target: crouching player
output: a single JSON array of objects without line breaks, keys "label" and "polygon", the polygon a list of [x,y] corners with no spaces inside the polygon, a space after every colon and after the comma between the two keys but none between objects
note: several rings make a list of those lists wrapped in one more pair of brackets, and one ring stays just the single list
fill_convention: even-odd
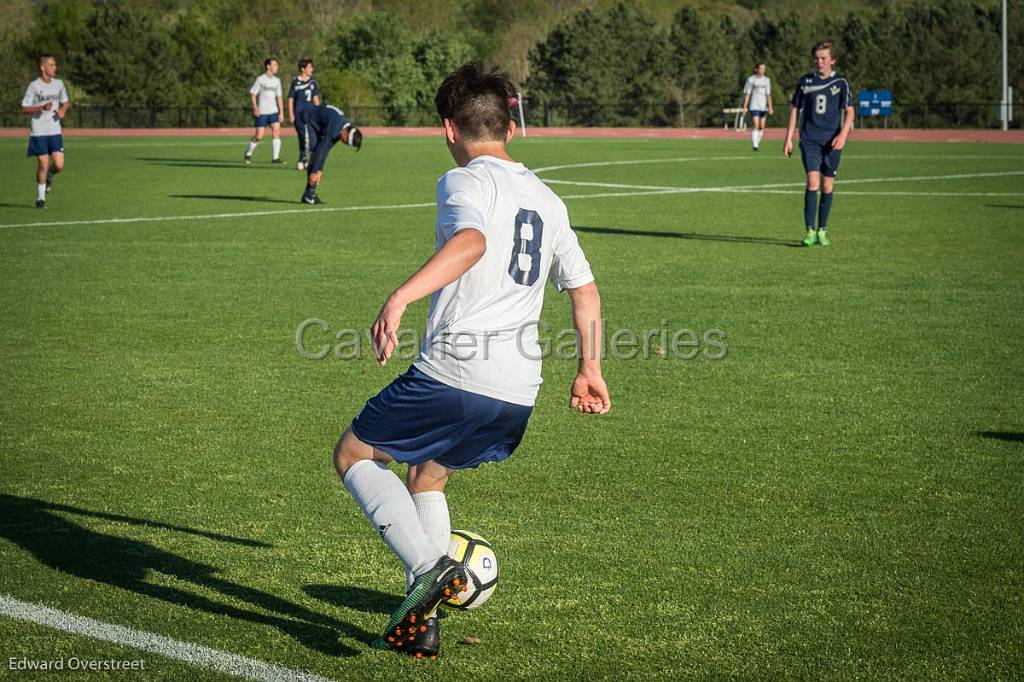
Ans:
[{"label": "crouching player", "polygon": [[320,182],[327,157],[334,145],[339,141],[354,147],[357,151],[361,149],[363,136],[360,130],[352,124],[340,109],[331,105],[315,106],[305,114],[305,119],[311,153],[309,162],[306,167],[307,175],[307,186],[301,198],[302,202],[309,204],[324,204],[317,194],[316,189]]},{"label": "crouching player", "polygon": [[[566,206],[536,175],[510,157],[505,149],[515,129],[508,104],[516,91],[507,75],[472,62],[447,75],[434,98],[450,153],[457,165],[438,180],[436,194],[435,254],[387,299],[370,329],[377,361],[383,366],[394,351],[403,314],[411,303],[432,295],[426,332],[417,362],[367,403],[338,441],[333,459],[342,481],[378,535],[406,566],[408,594],[373,645],[418,656],[437,656],[441,637],[435,611],[446,594],[460,589],[467,577],[463,566],[446,555],[452,525],[443,489],[453,472],[508,458],[522,440],[541,381],[541,354],[537,330],[547,280],[568,293],[579,344],[579,367],[570,390],[570,407],[585,414],[605,413],[612,407],[600,366],[600,299],[589,264],[570,226]],[[406,485],[386,465],[393,460],[409,466]]]}]

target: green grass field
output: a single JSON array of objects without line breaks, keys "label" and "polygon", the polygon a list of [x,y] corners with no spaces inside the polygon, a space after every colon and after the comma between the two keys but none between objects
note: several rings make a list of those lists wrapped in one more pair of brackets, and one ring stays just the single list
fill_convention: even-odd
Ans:
[{"label": "green grass field", "polygon": [[[605,362],[614,408],[605,417],[579,416],[566,408],[574,361],[550,358],[527,438],[509,462],[455,476],[447,489],[454,525],[485,535],[497,548],[503,576],[496,595],[483,609],[443,620],[443,658],[431,664],[368,648],[405,587],[400,567],[366,523],[333,472],[329,451],[356,411],[407,365],[300,356],[295,332],[304,319],[322,318],[332,331],[310,330],[305,344],[316,351],[343,328],[366,329],[386,295],[433,252],[434,180],[452,164],[440,139],[368,139],[362,151],[334,150],[321,188],[325,208],[298,205],[305,175],[269,164],[269,144],[261,145],[252,168],[240,165],[244,139],[68,139],[68,170],[57,178],[46,210],[34,209],[33,160],[23,158],[25,140],[0,139],[0,349],[0,595],[338,680],[445,679],[1012,679],[1024,670],[1024,179],[1024,149],[1009,145],[849,143],[837,185],[828,248],[797,248],[802,232],[802,166],[770,143],[757,155],[740,136],[734,141],[516,139],[512,155],[541,171],[565,200],[600,284],[609,330],[689,330],[698,336],[695,359],[674,358],[655,334],[649,355]],[[0,615],[0,677],[20,677],[8,659],[145,659],[145,680],[221,679],[202,666]],[[569,325],[568,299],[550,289],[544,315],[552,335]],[[701,335],[715,329],[724,334],[727,356],[718,360]],[[68,679],[139,679],[135,673],[78,673]],[[425,301],[406,315],[409,329],[423,327]]]}]

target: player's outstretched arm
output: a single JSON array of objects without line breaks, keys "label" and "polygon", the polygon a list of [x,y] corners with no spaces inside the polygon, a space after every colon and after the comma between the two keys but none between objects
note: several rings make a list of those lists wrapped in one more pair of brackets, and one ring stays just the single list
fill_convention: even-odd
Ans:
[{"label": "player's outstretched arm", "polygon": [[473,228],[460,229],[414,274],[389,296],[371,327],[371,337],[375,357],[380,365],[384,366],[398,342],[397,335],[402,316],[408,305],[431,294],[458,279],[477,263],[486,251],[486,239],[481,231]]},{"label": "player's outstretched arm", "polygon": [[579,368],[571,388],[570,407],[581,413],[603,414],[610,410],[611,402],[606,384],[602,376],[600,363],[602,350],[601,327],[601,306],[599,293],[595,283],[591,282],[586,285],[568,290],[572,306],[573,324],[579,340]]}]

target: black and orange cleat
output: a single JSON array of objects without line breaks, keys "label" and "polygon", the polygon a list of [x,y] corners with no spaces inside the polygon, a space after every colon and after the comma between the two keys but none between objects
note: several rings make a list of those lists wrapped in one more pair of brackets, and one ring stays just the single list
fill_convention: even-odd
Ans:
[{"label": "black and orange cleat", "polygon": [[375,641],[374,645],[421,657],[436,657],[440,647],[440,626],[434,613],[441,601],[458,591],[467,589],[467,578],[464,565],[444,555],[431,569],[416,578],[405,600],[392,616],[380,639]]}]

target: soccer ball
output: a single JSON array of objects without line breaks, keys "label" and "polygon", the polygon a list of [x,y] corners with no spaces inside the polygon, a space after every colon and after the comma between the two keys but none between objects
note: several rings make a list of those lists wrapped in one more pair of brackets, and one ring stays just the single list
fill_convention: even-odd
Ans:
[{"label": "soccer ball", "polygon": [[465,530],[454,530],[451,535],[448,553],[450,557],[462,563],[466,570],[468,581],[467,590],[456,593],[443,602],[445,606],[458,609],[475,609],[482,605],[493,595],[498,579],[498,563],[493,547],[481,536]]}]

